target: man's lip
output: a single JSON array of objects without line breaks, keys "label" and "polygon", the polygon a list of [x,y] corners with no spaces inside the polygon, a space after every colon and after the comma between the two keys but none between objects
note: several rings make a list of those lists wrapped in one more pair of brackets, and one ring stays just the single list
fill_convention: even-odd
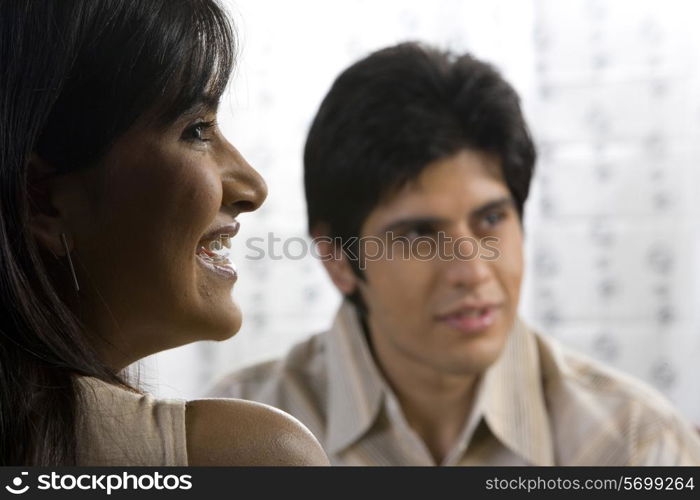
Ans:
[{"label": "man's lip", "polygon": [[238,221],[234,221],[231,223],[225,224],[218,227],[206,233],[200,240],[200,242],[211,241],[217,239],[223,235],[225,235],[232,239],[236,235],[240,228],[240,224]]},{"label": "man's lip", "polygon": [[436,315],[437,320],[443,320],[458,315],[477,310],[494,309],[500,308],[503,304],[499,302],[488,302],[485,301],[481,302],[472,302],[460,304],[461,305],[448,309],[446,312]]}]

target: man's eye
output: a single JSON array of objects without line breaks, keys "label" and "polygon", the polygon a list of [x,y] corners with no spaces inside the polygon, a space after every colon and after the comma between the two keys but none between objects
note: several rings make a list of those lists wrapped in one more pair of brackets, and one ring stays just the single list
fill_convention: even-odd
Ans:
[{"label": "man's eye", "polygon": [[506,218],[506,213],[502,211],[495,212],[491,212],[484,215],[483,220],[485,227],[492,227],[497,226],[500,222]]},{"label": "man's eye", "polygon": [[211,141],[210,133],[211,129],[215,126],[215,121],[203,122],[205,121],[200,121],[186,128],[182,136],[184,140],[192,141],[207,142]]},{"label": "man's eye", "polygon": [[426,224],[427,225],[421,225],[413,227],[405,231],[403,235],[409,239],[414,239],[420,237],[429,236],[434,235],[436,231],[434,227]]}]

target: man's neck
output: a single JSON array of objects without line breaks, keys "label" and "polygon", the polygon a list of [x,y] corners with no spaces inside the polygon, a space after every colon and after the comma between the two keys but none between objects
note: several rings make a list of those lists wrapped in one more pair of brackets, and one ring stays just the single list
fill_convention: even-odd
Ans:
[{"label": "man's neck", "polygon": [[423,440],[437,464],[442,463],[458,441],[473,406],[475,383],[473,379],[468,383],[457,383],[451,382],[447,384],[426,384],[419,389],[416,384],[402,388],[390,381],[396,394],[405,417],[409,425]]},{"label": "man's neck", "polygon": [[455,445],[464,427],[473,405],[478,376],[469,374],[447,374],[418,361],[403,357],[397,360],[394,355],[387,355],[384,351],[385,346],[373,344],[372,349],[374,358],[387,381],[396,395],[407,423],[423,440],[436,463],[440,464]]}]

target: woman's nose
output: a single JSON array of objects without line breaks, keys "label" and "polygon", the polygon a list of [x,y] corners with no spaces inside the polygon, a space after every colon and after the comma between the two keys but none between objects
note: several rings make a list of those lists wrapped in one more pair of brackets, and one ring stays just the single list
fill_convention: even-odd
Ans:
[{"label": "woman's nose", "polygon": [[234,147],[229,145],[231,150],[231,154],[227,167],[222,175],[223,198],[222,202],[224,206],[233,207],[239,212],[248,212],[253,211],[259,208],[267,197],[267,185],[262,177],[245,159]]}]

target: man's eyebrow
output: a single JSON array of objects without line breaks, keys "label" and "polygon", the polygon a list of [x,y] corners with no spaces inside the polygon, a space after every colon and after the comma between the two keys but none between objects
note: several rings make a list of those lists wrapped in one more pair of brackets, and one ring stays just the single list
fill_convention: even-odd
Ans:
[{"label": "man's eyebrow", "polygon": [[477,218],[486,214],[487,213],[497,209],[514,208],[515,206],[515,202],[512,196],[504,196],[504,197],[488,202],[484,204],[472,211],[470,215]]},{"label": "man's eyebrow", "polygon": [[382,228],[379,234],[385,234],[401,228],[424,226],[435,226],[446,223],[448,219],[437,217],[410,217],[402,219],[391,222]]},{"label": "man's eyebrow", "polygon": [[[437,226],[449,223],[448,219],[440,217],[407,217],[389,223],[380,230],[379,234],[383,234],[403,228],[422,226]],[[514,199],[510,196],[503,197],[490,201],[474,209],[469,215],[477,218],[484,215],[489,212],[498,209],[511,208],[515,207]]]}]

